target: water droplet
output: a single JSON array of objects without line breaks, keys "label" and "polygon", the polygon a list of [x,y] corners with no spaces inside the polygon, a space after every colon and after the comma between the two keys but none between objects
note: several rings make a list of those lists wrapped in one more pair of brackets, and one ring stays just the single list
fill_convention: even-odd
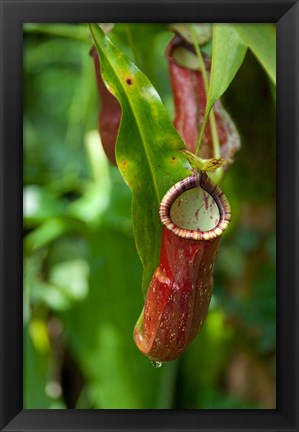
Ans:
[{"label": "water droplet", "polygon": [[152,360],[151,363],[155,368],[160,368],[162,366],[162,362],[159,362]]}]

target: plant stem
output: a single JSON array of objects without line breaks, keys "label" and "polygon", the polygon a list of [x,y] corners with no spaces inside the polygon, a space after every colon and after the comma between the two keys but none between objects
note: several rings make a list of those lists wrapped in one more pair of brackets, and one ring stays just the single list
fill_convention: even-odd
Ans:
[{"label": "plant stem", "polygon": [[210,117],[210,124],[212,137],[213,145],[214,158],[219,158],[221,157],[221,153],[219,139],[218,135],[216,122],[214,110],[215,109],[211,108]]},{"label": "plant stem", "polygon": [[[202,142],[204,132],[208,117],[209,117],[212,137],[213,145],[213,153],[215,158],[219,158],[221,156],[219,139],[217,131],[215,116],[213,108],[211,108],[210,113],[210,118],[209,113],[206,108],[203,120],[195,153],[197,156]],[[207,72],[201,51],[197,42],[195,29],[194,24],[190,24],[190,31],[192,36],[193,42],[195,49],[199,62],[200,67],[202,74],[206,96],[206,100],[208,99],[208,95],[209,85],[208,76]]]}]

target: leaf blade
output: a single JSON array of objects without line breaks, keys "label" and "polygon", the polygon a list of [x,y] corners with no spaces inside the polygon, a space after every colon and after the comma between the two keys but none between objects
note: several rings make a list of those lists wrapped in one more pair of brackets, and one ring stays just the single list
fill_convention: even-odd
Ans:
[{"label": "leaf blade", "polygon": [[[216,100],[222,96],[229,86],[242,63],[246,53],[247,46],[235,30],[230,26],[226,24],[214,24],[213,27],[212,62],[211,69],[210,80],[206,110],[209,112]],[[223,75],[223,69],[225,73]]]},{"label": "leaf blade", "polygon": [[143,290],[145,293],[153,273],[159,262],[160,250],[161,225],[158,214],[159,204],[164,194],[174,183],[190,174],[188,170],[188,164],[179,151],[186,147],[171,122],[158,94],[148,79],[109,39],[96,24],[91,24],[90,28],[97,49],[101,59],[101,71],[103,79],[108,89],[120,102],[122,109],[122,117],[116,145],[116,157],[118,166],[125,180],[132,191],[132,212],[134,232],[137,250],[144,268],[143,283]]},{"label": "leaf blade", "polygon": [[264,69],[267,73],[272,82],[276,85],[276,39],[275,30],[271,24],[267,23],[266,24],[260,23],[255,24],[232,24],[231,26],[236,30],[253,53],[256,57]]}]

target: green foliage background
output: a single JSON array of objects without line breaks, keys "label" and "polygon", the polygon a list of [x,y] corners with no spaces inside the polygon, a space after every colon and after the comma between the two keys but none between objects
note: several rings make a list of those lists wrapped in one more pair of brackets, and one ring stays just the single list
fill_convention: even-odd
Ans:
[{"label": "green foliage background", "polygon": [[[24,408],[275,408],[275,271],[276,267],[275,238],[275,103],[266,74],[251,53],[247,52],[245,60],[223,99],[241,134],[242,147],[222,186],[232,205],[233,220],[222,240],[215,270],[214,292],[207,321],[196,340],[180,359],[156,369],[135,347],[131,332],[144,304],[141,286],[142,272],[133,237],[131,219],[131,194],[116,168],[110,165],[102,151],[97,129],[99,105],[93,63],[89,53],[91,43],[86,25],[31,25],[24,26]],[[132,58],[149,78],[159,93],[172,119],[173,103],[164,51],[173,34],[165,24],[117,24],[111,33],[114,43]]]}]

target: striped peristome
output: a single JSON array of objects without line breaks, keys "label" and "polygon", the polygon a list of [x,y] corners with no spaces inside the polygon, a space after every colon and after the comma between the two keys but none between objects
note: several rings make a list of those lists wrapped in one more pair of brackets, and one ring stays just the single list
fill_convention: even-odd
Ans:
[{"label": "striped peristome", "polygon": [[[231,211],[229,203],[226,197],[219,187],[213,183],[205,172],[197,172],[172,186],[165,195],[161,201],[159,213],[161,221],[166,227],[169,230],[175,234],[183,238],[197,240],[207,240],[215,238],[222,234],[229,224],[231,217]],[[220,216],[218,224],[212,229],[208,231],[192,230],[184,229],[175,225],[171,219],[170,214],[170,209],[176,198],[180,196],[185,191],[196,187],[200,187],[210,194],[217,204]]]}]

